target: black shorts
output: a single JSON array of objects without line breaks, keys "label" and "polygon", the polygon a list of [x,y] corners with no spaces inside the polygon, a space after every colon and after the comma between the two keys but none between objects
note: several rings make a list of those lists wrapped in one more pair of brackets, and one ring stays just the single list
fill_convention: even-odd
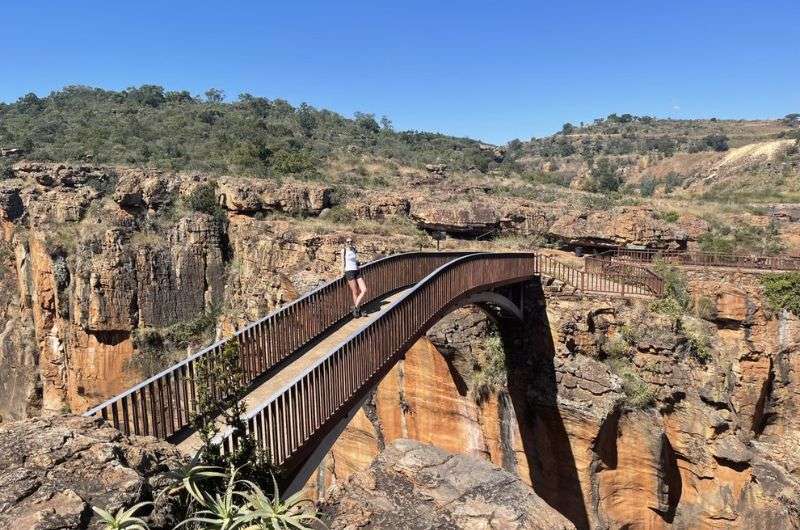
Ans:
[{"label": "black shorts", "polygon": [[349,271],[345,271],[345,276],[346,280],[355,280],[362,277],[361,274],[360,270],[353,270]]}]

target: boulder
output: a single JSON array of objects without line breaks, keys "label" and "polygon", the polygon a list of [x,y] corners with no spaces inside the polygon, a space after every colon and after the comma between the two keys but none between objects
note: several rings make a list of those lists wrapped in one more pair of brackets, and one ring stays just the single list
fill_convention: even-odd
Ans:
[{"label": "boulder", "polygon": [[392,529],[396,528],[543,529],[569,529],[575,526],[547,504],[516,476],[474,457],[450,454],[435,447],[406,439],[398,439],[386,447],[369,468],[352,476],[343,484],[335,486],[321,508],[330,517],[330,530],[358,528]]},{"label": "boulder", "polygon": [[24,206],[21,199],[19,189],[12,187],[5,187],[0,190],[0,217],[7,220],[12,221],[21,217],[24,212]]},{"label": "boulder", "polygon": [[[103,528],[90,507],[95,506],[115,511],[145,501],[151,501],[171,483],[166,474],[184,463],[178,451],[170,444],[147,437],[126,437],[100,420],[73,416],[40,418],[0,425],[0,527],[19,530],[94,529]],[[171,527],[170,507],[162,498],[157,503],[151,516],[151,529]]]},{"label": "boulder", "polygon": [[502,214],[491,206],[475,202],[451,204],[441,203],[424,203],[420,205],[414,204],[411,210],[411,218],[416,221],[419,228],[430,231],[443,231],[449,234],[471,237],[476,237],[499,230]]}]

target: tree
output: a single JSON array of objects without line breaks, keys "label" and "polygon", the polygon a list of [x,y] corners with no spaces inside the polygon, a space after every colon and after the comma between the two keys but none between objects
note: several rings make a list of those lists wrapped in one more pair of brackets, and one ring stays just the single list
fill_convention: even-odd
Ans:
[{"label": "tree", "polygon": [[380,131],[380,127],[378,123],[374,118],[374,114],[368,113],[356,112],[354,116],[357,127],[368,132],[376,133]]},{"label": "tree", "polygon": [[622,182],[620,178],[617,174],[617,166],[605,158],[601,158],[593,165],[590,171],[591,180],[589,185],[590,191],[603,192],[612,192],[618,190]]},{"label": "tree", "polygon": [[222,103],[224,99],[224,91],[214,88],[209,88],[205,93],[206,98],[207,102],[212,103]]},{"label": "tree", "polygon": [[568,122],[562,125],[562,134],[569,134],[573,133],[575,129],[574,125]]},{"label": "tree", "polygon": [[720,152],[729,150],[728,142],[728,138],[726,135],[718,134],[712,134],[704,137],[703,141],[707,147],[714,150]]},{"label": "tree", "polygon": [[783,120],[786,124],[793,125],[800,123],[800,113],[790,113],[785,116]]},{"label": "tree", "polygon": [[391,121],[388,117],[384,115],[384,116],[381,117],[381,126],[383,130],[388,131],[393,131],[393,125]]},{"label": "tree", "polygon": [[163,87],[152,85],[142,85],[140,88],[132,87],[126,90],[128,97],[132,100],[141,105],[157,108],[166,101]]},{"label": "tree", "polygon": [[300,105],[297,111],[297,118],[300,126],[306,136],[311,136],[312,132],[316,128],[317,122],[313,112],[310,106],[305,102]]}]

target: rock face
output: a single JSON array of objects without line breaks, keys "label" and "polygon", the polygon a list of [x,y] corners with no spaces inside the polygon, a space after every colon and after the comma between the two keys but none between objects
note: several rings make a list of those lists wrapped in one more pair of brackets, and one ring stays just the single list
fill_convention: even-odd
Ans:
[{"label": "rock face", "polygon": [[[166,443],[143,437],[126,438],[113,428],[86,418],[65,416],[16,422],[0,425],[0,527],[18,530],[97,529],[102,528],[90,507],[95,506],[114,511],[156,498],[159,491],[171,483],[165,473],[182,465],[183,461],[175,448]],[[164,528],[168,526],[170,506],[157,502],[152,516],[153,528]]]},{"label": "rock face", "polygon": [[562,216],[556,220],[549,229],[549,234],[571,245],[580,245],[596,247],[613,247],[629,245],[636,245],[654,248],[685,248],[688,237],[686,233],[657,218],[655,212],[644,208],[620,207],[605,211],[601,210]]},{"label": "rock face", "polygon": [[453,455],[432,446],[401,438],[390,444],[366,470],[351,476],[347,482],[334,489],[321,508],[330,516],[330,529],[373,528],[398,528],[487,529],[496,528],[519,529],[562,529],[575,528],[572,524],[538,497],[531,489],[513,475],[475,458],[463,455]]},{"label": "rock face", "polygon": [[[149,170],[21,162],[14,166],[15,177],[0,185],[0,285],[8,295],[0,300],[0,420],[8,420],[67,411],[83,411],[214,339],[256,319],[339,273],[338,253],[344,234],[312,234],[298,221],[261,219],[268,212],[294,216],[315,215],[330,206],[330,187],[224,176],[214,183],[208,177]],[[359,241],[364,259],[413,247],[410,237],[392,239],[366,236]],[[211,186],[221,209],[212,202],[191,210],[189,198],[200,186]]]}]

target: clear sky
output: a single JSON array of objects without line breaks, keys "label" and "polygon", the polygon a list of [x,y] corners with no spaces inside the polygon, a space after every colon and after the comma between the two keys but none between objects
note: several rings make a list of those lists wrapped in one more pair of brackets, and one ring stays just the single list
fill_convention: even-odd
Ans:
[{"label": "clear sky", "polygon": [[210,87],[222,89],[230,100],[243,92],[326,108],[348,115],[358,110],[388,116],[398,129],[430,130],[502,143],[510,139],[549,135],[566,122],[588,121],[613,112],[680,117],[761,118],[800,112],[800,0],[754,1],[735,0],[615,1],[486,1],[348,0],[308,1],[299,0],[221,1],[60,1],[11,0],[2,4],[0,28],[0,101],[12,101],[29,91],[42,95],[71,83],[118,89],[141,84],[155,84],[200,94]]}]

